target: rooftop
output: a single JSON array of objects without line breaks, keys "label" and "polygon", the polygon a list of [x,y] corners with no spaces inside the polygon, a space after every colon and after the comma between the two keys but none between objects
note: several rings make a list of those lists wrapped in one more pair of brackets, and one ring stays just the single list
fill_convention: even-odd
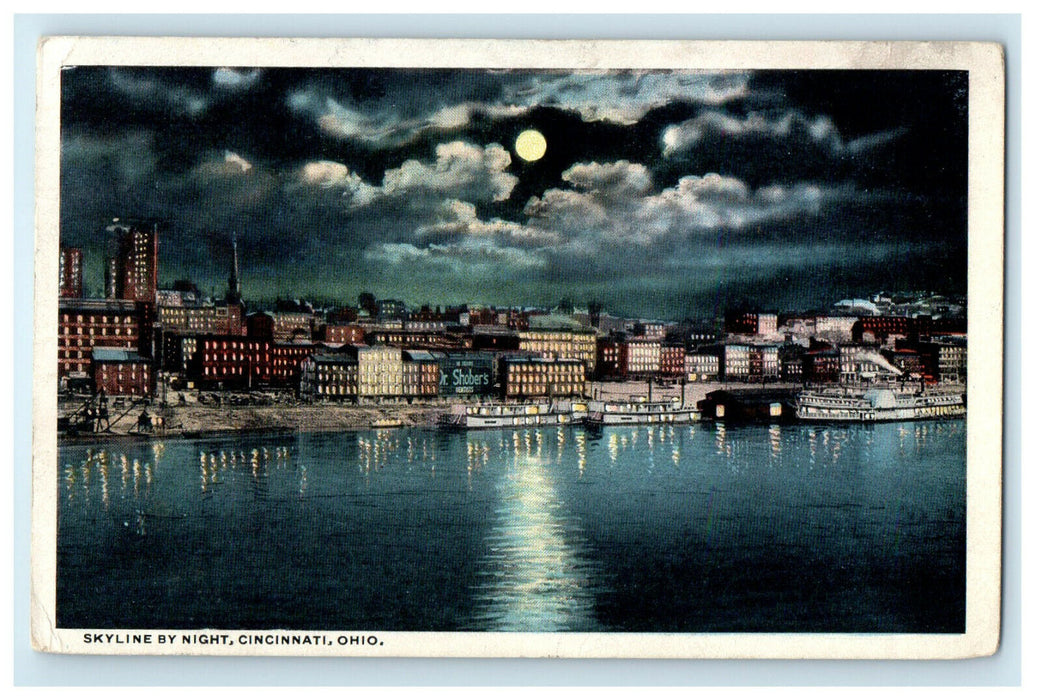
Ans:
[{"label": "rooftop", "polygon": [[92,350],[92,359],[96,362],[144,362],[148,361],[135,352],[120,348],[94,347]]},{"label": "rooftop", "polygon": [[438,361],[437,357],[428,351],[407,349],[402,352],[412,361]]},{"label": "rooftop", "polygon": [[558,314],[546,314],[548,315],[532,316],[529,319],[529,330],[548,330],[593,331],[589,326],[585,326],[578,321],[569,316]]},{"label": "rooftop", "polygon": [[357,359],[349,355],[340,354],[338,355],[317,354],[310,357],[317,364],[357,364]]},{"label": "rooftop", "polygon": [[560,358],[554,359],[537,356],[515,356],[505,356],[503,360],[508,363],[550,364],[571,363],[582,364],[583,360],[576,358]]}]

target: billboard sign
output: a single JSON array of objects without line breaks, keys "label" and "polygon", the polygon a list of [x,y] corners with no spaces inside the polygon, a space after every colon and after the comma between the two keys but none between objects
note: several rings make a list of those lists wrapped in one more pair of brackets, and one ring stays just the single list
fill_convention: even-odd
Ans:
[{"label": "billboard sign", "polygon": [[440,361],[441,376],[438,395],[447,396],[470,395],[489,395],[494,392],[496,380],[494,356],[488,355],[466,354],[468,355],[448,355]]}]

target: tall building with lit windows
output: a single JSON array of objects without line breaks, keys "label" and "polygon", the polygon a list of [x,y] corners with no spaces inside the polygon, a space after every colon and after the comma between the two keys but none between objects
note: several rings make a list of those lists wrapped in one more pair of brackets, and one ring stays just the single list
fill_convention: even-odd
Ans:
[{"label": "tall building with lit windows", "polygon": [[107,297],[156,304],[158,268],[158,225],[125,224],[116,220],[106,229],[116,236],[115,246],[117,254],[109,259],[106,284]]},{"label": "tall building with lit windows", "polygon": [[62,246],[60,250],[59,293],[59,298],[83,298],[83,254],[80,248],[69,248]]}]

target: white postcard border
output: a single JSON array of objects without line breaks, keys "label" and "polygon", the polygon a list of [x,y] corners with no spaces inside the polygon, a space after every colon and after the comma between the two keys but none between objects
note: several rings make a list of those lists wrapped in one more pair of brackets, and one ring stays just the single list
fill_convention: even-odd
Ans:
[{"label": "white postcard border", "polygon": [[[1000,45],[964,42],[750,42],[485,40],[253,39],[93,37],[56,37],[41,41],[37,82],[35,296],[33,363],[33,491],[31,635],[34,648],[53,652],[103,654],[174,654],[650,658],[958,658],[994,654],[1000,633],[1003,351],[1004,63]],[[60,143],[60,70],[63,65],[305,66],[622,69],[944,69],[969,71],[969,199],[967,538],[967,630],[963,635],[723,634],[606,634],[416,633],[369,631],[312,632],[334,641],[324,646],[173,644],[93,643],[84,634],[167,634],[161,630],[55,630],[57,423],[56,389],[59,167]],[[375,637],[384,644],[338,644],[340,635]],[[205,631],[237,638],[244,631]]]}]

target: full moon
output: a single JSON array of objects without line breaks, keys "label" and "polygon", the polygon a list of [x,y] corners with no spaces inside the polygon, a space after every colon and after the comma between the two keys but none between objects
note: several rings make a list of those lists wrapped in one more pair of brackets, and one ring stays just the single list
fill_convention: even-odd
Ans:
[{"label": "full moon", "polygon": [[517,138],[515,144],[515,151],[519,157],[526,161],[532,162],[541,158],[545,153],[547,145],[545,138],[538,130],[524,130]]}]

